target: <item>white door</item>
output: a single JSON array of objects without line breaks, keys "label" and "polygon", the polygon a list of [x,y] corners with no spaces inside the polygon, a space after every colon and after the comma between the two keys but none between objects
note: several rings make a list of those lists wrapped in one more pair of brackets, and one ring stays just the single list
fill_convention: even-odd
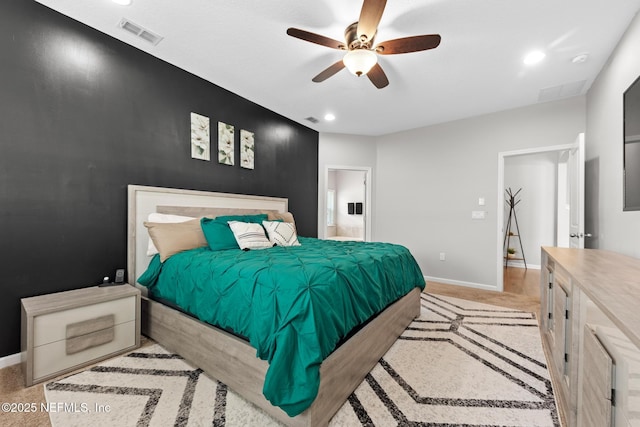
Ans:
[{"label": "white door", "polygon": [[585,149],[584,134],[580,132],[570,151],[568,163],[570,214],[570,228],[569,226],[570,247],[575,248],[584,248],[584,240],[585,236],[584,229],[584,211],[585,175]]}]

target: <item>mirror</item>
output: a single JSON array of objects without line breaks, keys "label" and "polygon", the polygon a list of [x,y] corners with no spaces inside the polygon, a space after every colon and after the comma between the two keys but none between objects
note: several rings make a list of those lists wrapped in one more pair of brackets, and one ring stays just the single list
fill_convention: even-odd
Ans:
[{"label": "mirror", "polygon": [[624,113],[624,148],[623,152],[624,158],[624,179],[624,211],[640,210],[640,76],[625,92],[623,97]]}]

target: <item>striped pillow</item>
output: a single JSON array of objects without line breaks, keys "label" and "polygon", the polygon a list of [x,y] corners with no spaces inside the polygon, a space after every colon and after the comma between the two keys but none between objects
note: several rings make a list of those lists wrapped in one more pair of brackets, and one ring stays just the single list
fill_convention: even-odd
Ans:
[{"label": "striped pillow", "polygon": [[241,250],[269,248],[275,245],[269,241],[266,236],[263,227],[257,223],[250,223],[235,221],[229,221],[228,223]]},{"label": "striped pillow", "polygon": [[263,221],[262,224],[267,231],[270,242],[279,246],[300,246],[297,236],[294,224],[286,222],[274,221]]}]

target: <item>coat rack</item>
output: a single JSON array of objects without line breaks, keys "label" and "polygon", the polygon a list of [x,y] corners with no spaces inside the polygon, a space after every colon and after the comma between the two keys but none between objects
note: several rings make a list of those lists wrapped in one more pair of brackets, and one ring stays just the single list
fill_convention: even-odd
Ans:
[{"label": "coat rack", "polygon": [[[527,269],[526,261],[522,245],[516,213],[515,206],[522,200],[516,198],[522,189],[521,187],[515,194],[509,187],[506,191],[508,198],[505,202],[509,205],[510,209],[503,243],[505,255],[504,254],[505,264],[507,268],[509,260],[522,260],[524,263],[525,269]],[[518,240],[520,248],[521,258],[511,257],[509,251],[510,245],[510,241],[512,237]],[[512,224],[515,224],[515,234],[513,231]]]}]

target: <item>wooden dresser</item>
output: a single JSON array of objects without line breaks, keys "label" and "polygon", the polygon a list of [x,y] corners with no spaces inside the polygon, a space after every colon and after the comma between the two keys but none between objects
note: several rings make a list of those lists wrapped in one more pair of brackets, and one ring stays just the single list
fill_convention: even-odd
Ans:
[{"label": "wooden dresser", "polygon": [[52,378],[61,374],[113,356],[138,347],[140,343],[140,291],[132,286],[125,284],[119,286],[105,287],[91,287],[21,299],[22,311],[22,367],[26,386]]},{"label": "wooden dresser", "polygon": [[640,426],[640,260],[612,252],[596,250],[543,247],[542,252],[540,328],[561,417],[566,426],[594,427],[619,426]]}]

